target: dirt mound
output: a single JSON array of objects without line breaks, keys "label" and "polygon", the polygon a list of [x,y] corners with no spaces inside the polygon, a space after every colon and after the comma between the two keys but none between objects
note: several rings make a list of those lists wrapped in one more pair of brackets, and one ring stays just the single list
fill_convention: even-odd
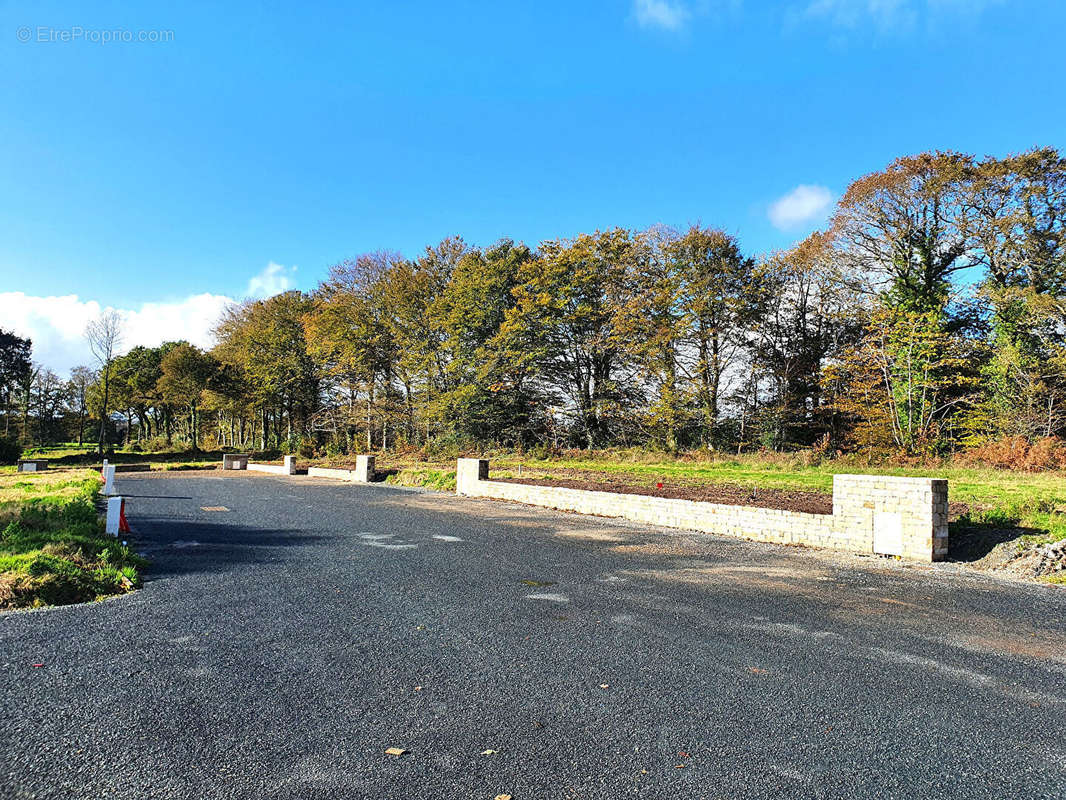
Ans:
[{"label": "dirt mound", "polygon": [[980,569],[996,572],[1003,572],[1023,578],[1040,578],[1052,576],[1066,572],[1066,538],[1055,542],[1035,544],[1019,540],[1006,541],[996,545],[983,557],[970,564]]}]

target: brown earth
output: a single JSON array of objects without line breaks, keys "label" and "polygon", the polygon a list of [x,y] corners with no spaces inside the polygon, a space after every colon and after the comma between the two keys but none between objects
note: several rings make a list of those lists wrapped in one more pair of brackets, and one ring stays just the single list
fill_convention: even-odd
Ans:
[{"label": "brown earth", "polygon": [[729,505],[756,507],[828,515],[832,515],[832,496],[821,492],[809,491],[755,488],[728,484],[721,484],[697,486],[662,483],[662,488],[657,488],[656,484],[646,485],[631,483],[606,477],[596,479],[555,477],[542,479],[532,478],[491,478],[497,481],[533,485],[550,486],[625,494],[632,494],[698,501]]}]

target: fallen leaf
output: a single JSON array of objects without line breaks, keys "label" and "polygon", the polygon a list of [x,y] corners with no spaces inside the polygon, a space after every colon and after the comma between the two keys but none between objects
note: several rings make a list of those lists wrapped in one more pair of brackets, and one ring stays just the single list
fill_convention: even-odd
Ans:
[{"label": "fallen leaf", "polygon": [[679,751],[679,756],[682,758],[689,758],[690,754],[684,751]]},{"label": "fallen leaf", "polygon": [[748,668],[751,673],[760,675],[769,673],[766,669],[755,667],[750,667]]},{"label": "fallen leaf", "polygon": [[45,665],[42,663],[35,663],[31,665],[33,666],[31,667],[38,668],[42,667]]},{"label": "fallen leaf", "polygon": [[601,689],[607,689],[609,688],[609,684],[605,683],[601,683],[600,686]]},{"label": "fallen leaf", "polygon": [[483,751],[480,753],[483,755],[492,755],[497,753],[497,751],[493,749],[487,749]]},{"label": "fallen leaf", "polygon": [[420,691],[424,688],[420,685],[416,686],[414,688],[415,691]]},{"label": "fallen leaf", "polygon": [[495,797],[495,800],[512,800],[512,796],[509,794],[500,794]]},{"label": "fallen leaf", "polygon": [[687,766],[684,764],[679,764],[674,766],[676,767],[675,768],[679,769],[683,769]]},{"label": "fallen leaf", "polygon": [[408,752],[405,749],[396,747],[390,747],[385,750],[385,754],[397,757],[402,756]]}]

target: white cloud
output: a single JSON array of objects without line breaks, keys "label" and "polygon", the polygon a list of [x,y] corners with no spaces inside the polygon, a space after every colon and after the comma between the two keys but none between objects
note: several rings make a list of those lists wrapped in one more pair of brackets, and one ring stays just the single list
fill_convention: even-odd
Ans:
[{"label": "white cloud", "polygon": [[[0,293],[0,318],[3,328],[32,339],[34,361],[61,374],[80,364],[91,365],[92,361],[84,336],[86,324],[98,317],[103,307],[95,300],[82,300],[76,295],[42,297],[27,295],[21,292]],[[204,348],[212,345],[211,331],[225,309],[234,300],[226,296],[204,293],[173,302],[146,303],[135,309],[117,309],[123,318],[121,353],[137,345],[154,346],[166,341],[184,339]]]},{"label": "white cloud", "polygon": [[684,27],[693,14],[685,4],[674,0],[633,0],[633,14],[638,24],[646,28],[658,28],[670,31],[677,31]]},{"label": "white cloud", "polygon": [[789,230],[825,217],[833,201],[833,195],[827,187],[816,185],[800,185],[771,204],[768,210],[768,216],[775,227],[782,230]]},{"label": "white cloud", "polygon": [[296,266],[288,268],[274,262],[269,262],[267,266],[258,274],[250,279],[247,288],[247,295],[252,298],[263,299],[287,291],[293,287],[292,277],[296,271]]},{"label": "white cloud", "polygon": [[[18,292],[0,292],[0,327],[33,340],[33,360],[61,374],[80,364],[92,364],[84,336],[86,325],[105,309],[97,300],[82,300],[78,295],[34,296]],[[227,307],[238,300],[225,295],[203,293],[172,301],[148,302],[137,307],[116,309],[123,317],[123,338],[121,351],[125,352],[135,346],[155,346],[165,341],[184,340],[205,348],[213,345],[212,330]],[[247,288],[247,296],[262,299],[292,288],[295,269],[270,262],[262,272],[250,279]]]}]

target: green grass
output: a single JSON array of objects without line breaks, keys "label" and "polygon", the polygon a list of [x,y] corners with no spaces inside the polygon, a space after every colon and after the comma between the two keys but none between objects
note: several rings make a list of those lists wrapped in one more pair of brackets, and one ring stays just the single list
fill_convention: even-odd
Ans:
[{"label": "green grass", "polygon": [[456,471],[429,467],[423,468],[416,467],[412,468],[400,468],[395,473],[387,476],[385,482],[394,485],[426,488],[438,491],[451,492],[455,491],[456,485]]},{"label": "green grass", "polygon": [[0,472],[0,608],[4,609],[84,602],[129,591],[140,584],[139,569],[145,562],[112,536],[106,535],[95,507],[100,478],[90,470],[65,470],[32,474],[20,474],[9,471]]}]

